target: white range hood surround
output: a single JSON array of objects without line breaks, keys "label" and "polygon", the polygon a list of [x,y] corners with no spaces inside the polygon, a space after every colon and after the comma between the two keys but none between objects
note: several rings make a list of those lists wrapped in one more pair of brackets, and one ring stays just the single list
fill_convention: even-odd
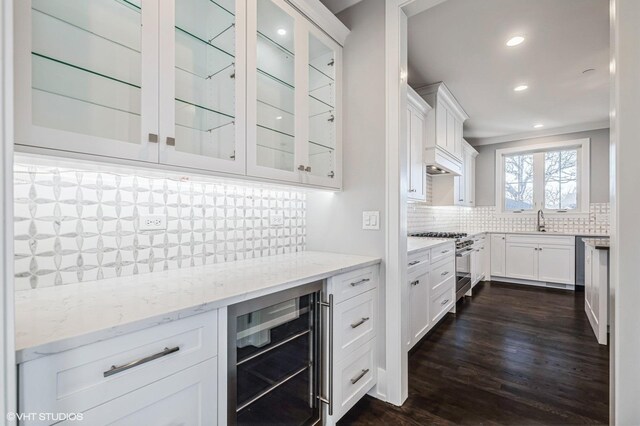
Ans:
[{"label": "white range hood surround", "polygon": [[[444,150],[438,147],[434,147],[430,148],[426,148],[425,158],[425,162],[427,166],[427,173],[435,176],[442,175],[449,175],[460,176],[462,173],[462,164],[461,160],[451,155]],[[446,173],[442,173],[437,170],[442,170]],[[436,171],[432,169],[436,167]]]}]

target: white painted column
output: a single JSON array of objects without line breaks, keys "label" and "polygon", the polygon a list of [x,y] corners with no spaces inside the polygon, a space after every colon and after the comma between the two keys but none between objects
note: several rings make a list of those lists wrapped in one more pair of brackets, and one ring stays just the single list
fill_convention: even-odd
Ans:
[{"label": "white painted column", "polygon": [[610,0],[611,24],[611,136],[610,156],[612,224],[611,269],[612,340],[611,345],[611,424],[628,425],[640,425],[640,369],[638,365],[640,358],[640,285],[638,281],[638,267],[640,259],[640,195],[637,188],[640,178],[640,118],[640,50],[638,42],[640,38],[640,0]]},{"label": "white painted column", "polygon": [[7,412],[16,412],[16,392],[14,336],[14,314],[13,253],[13,97],[13,39],[12,35],[13,1],[3,1],[0,10],[0,55],[2,59],[0,71],[0,193],[0,273],[1,277],[0,290],[0,412],[2,416],[0,423],[11,425],[16,424],[15,420],[6,417]]}]

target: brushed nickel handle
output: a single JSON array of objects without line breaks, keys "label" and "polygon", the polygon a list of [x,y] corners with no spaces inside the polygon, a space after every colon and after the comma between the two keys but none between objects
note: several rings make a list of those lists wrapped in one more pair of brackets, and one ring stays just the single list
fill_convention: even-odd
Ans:
[{"label": "brushed nickel handle", "polygon": [[449,274],[449,271],[445,271],[441,273],[441,276],[445,276]]},{"label": "brushed nickel handle", "polygon": [[421,282],[418,280],[414,280],[416,281],[412,281],[410,284],[413,286],[417,285]]},{"label": "brushed nickel handle", "polygon": [[148,136],[148,142],[153,143],[157,143],[158,141],[158,135],[153,133],[149,133]]},{"label": "brushed nickel handle", "polygon": [[305,172],[311,172],[311,168],[312,167],[308,166],[305,168]]},{"label": "brushed nickel handle", "polygon": [[418,191],[415,189],[410,189],[409,191],[410,193],[414,193]]},{"label": "brushed nickel handle", "polygon": [[368,369],[363,369],[359,375],[351,379],[350,380],[352,385],[355,384],[365,376],[370,370]]},{"label": "brushed nickel handle", "polygon": [[363,324],[371,318],[368,317],[364,317],[359,321],[350,325],[352,329],[354,329],[358,327]]},{"label": "brushed nickel handle", "polygon": [[112,365],[110,369],[103,372],[103,377],[108,377],[114,375],[132,368],[149,362],[160,358],[179,351],[180,350],[179,346],[171,348],[165,347],[163,351],[157,353],[128,363],[120,366]]},{"label": "brushed nickel handle", "polygon": [[299,171],[305,171],[305,166],[303,165],[299,165],[298,168]]},{"label": "brushed nickel handle", "polygon": [[449,250],[445,250],[441,251],[441,254],[444,254],[449,252]]},{"label": "brushed nickel handle", "polygon": [[335,176],[335,175],[334,171],[330,171],[327,176],[330,178],[334,178]]},{"label": "brushed nickel handle", "polygon": [[334,358],[333,354],[334,338],[333,322],[334,312],[333,294],[329,294],[329,298],[328,302],[319,301],[319,306],[328,308],[329,312],[328,324],[329,330],[328,347],[328,382],[328,397],[323,397],[320,395],[316,396],[321,402],[328,405],[328,415],[333,415],[334,398],[333,397],[333,382]]},{"label": "brushed nickel handle", "polygon": [[441,303],[442,306],[449,302],[449,299],[446,299],[442,302]]},{"label": "brushed nickel handle", "polygon": [[175,138],[173,137],[167,137],[166,140],[166,145],[169,146],[175,146]]},{"label": "brushed nickel handle", "polygon": [[420,263],[422,261],[417,260],[415,261],[413,261],[408,264],[408,266],[413,266]]},{"label": "brushed nickel handle", "polygon": [[359,285],[370,281],[370,279],[369,278],[365,278],[358,281],[350,283],[351,286],[354,287]]}]

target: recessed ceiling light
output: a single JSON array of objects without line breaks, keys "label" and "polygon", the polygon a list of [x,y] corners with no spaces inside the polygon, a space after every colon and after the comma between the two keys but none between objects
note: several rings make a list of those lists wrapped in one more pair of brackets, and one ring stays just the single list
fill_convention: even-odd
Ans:
[{"label": "recessed ceiling light", "polygon": [[287,34],[287,31],[283,28],[279,28],[277,31],[278,35],[283,36]]},{"label": "recessed ceiling light", "polygon": [[514,91],[518,92],[523,91],[528,89],[528,85],[519,85],[514,88]]},{"label": "recessed ceiling light", "polygon": [[522,36],[514,36],[507,41],[506,45],[510,47],[513,47],[518,45],[524,42],[525,38]]},{"label": "recessed ceiling light", "polygon": [[536,128],[540,128],[544,127],[544,124],[536,124],[532,127]]},{"label": "recessed ceiling light", "polygon": [[281,116],[278,116],[277,115],[276,120],[280,120],[284,117]]}]

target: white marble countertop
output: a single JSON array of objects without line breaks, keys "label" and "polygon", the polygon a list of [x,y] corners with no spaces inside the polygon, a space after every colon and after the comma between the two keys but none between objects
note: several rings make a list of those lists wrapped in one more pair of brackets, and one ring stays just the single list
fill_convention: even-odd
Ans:
[{"label": "white marble countertop", "polygon": [[417,237],[408,237],[407,242],[408,254],[412,254],[423,250],[441,245],[447,243],[451,243],[454,241],[450,239],[425,238]]},{"label": "white marble countertop", "polygon": [[609,234],[582,233],[570,233],[547,231],[549,232],[527,231],[506,231],[496,230],[492,231],[480,230],[463,230],[459,231],[450,231],[455,232],[467,233],[471,237],[476,235],[485,233],[488,234],[509,234],[532,235],[539,235],[562,236],[571,236],[600,237],[609,237]]},{"label": "white marble countertop", "polygon": [[39,357],[95,342],[199,313],[290,288],[345,272],[379,263],[379,258],[331,253],[306,251],[247,260],[180,269],[33,290],[17,291],[15,299],[16,327],[16,357],[18,362],[25,362]]},{"label": "white marble countertop", "polygon": [[599,250],[609,250],[610,248],[610,238],[599,237],[597,238],[583,238],[585,245],[587,245]]}]

